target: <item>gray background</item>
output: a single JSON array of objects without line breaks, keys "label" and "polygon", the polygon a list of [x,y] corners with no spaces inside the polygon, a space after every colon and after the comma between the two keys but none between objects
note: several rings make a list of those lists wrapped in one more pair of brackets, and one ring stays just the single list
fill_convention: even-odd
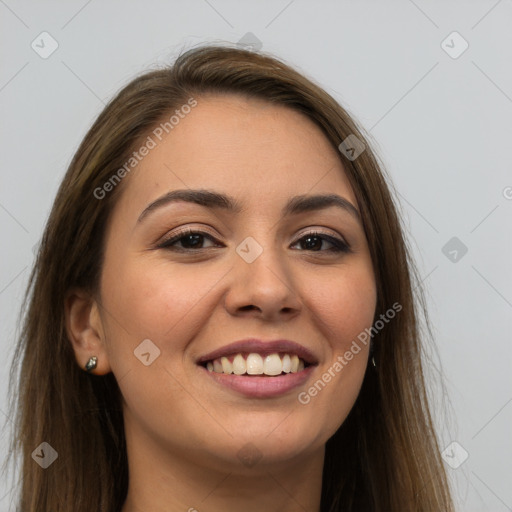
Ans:
[{"label": "gray background", "polygon": [[[1,140],[0,201],[1,259],[0,282],[0,346],[2,350],[0,411],[2,419],[7,418],[6,388],[18,313],[33,258],[33,248],[40,236],[59,183],[80,140],[107,100],[134,75],[157,64],[170,62],[180,50],[207,41],[238,41],[250,31],[262,44],[262,51],[273,52],[318,81],[348,109],[370,133],[396,187],[427,292],[439,359],[433,359],[446,377],[448,413],[444,414],[442,389],[434,384],[435,416],[444,448],[456,441],[445,453],[446,461],[461,463],[465,450],[470,456],[455,470],[446,463],[460,511],[512,511],[512,438],[512,365],[511,332],[512,294],[510,221],[512,210],[511,138],[512,132],[512,1],[327,1],[286,0],[255,2],[217,0],[169,1],[113,1],[23,2],[0,0],[1,71],[0,76]],[[51,42],[39,35],[46,30],[58,43],[58,49],[45,60],[31,48],[32,41],[48,50]],[[0,482],[0,511],[9,511],[9,480]],[[6,457],[6,432],[0,440],[0,455]],[[457,31],[470,47],[454,59],[465,43],[451,32]],[[459,240],[444,247],[453,236]],[[432,384],[440,379],[432,372]]]}]

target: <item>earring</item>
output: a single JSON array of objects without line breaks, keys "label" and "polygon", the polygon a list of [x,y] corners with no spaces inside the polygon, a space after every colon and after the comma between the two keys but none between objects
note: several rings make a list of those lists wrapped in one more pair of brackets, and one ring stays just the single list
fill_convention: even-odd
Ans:
[{"label": "earring", "polygon": [[90,372],[96,368],[98,359],[96,356],[91,356],[93,357],[90,357],[85,366],[85,370],[88,372]]},{"label": "earring", "polygon": [[374,354],[374,344],[373,340],[371,340],[370,345],[370,351],[369,351],[371,363],[374,368],[376,368],[377,367]]}]

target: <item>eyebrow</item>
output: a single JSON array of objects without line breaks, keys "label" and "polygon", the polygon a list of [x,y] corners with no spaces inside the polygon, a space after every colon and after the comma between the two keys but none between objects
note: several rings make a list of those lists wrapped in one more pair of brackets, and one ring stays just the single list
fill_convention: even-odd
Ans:
[{"label": "eyebrow", "polygon": [[[187,202],[197,204],[212,209],[219,209],[234,213],[240,213],[243,209],[242,204],[234,198],[224,194],[210,190],[202,189],[182,189],[169,192],[158,198],[147,206],[140,215],[137,222],[141,222],[145,218],[152,212],[162,207],[174,202]],[[331,207],[337,207],[352,215],[359,222],[361,222],[360,213],[353,204],[346,199],[336,194],[326,194],[322,195],[301,195],[290,198],[282,210],[282,215],[286,216],[324,209]]]}]

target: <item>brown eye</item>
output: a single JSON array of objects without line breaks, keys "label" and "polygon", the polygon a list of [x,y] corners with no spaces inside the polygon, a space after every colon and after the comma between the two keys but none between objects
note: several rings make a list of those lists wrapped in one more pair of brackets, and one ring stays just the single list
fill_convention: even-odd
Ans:
[{"label": "brown eye", "polygon": [[[210,235],[204,232],[200,231],[187,230],[179,233],[164,241],[158,245],[158,248],[163,248],[171,250],[184,251],[191,251],[209,248],[203,246],[205,239],[215,242],[215,239]],[[182,246],[175,245],[179,243]]]},{"label": "brown eye", "polygon": [[[300,244],[303,250],[315,252],[350,252],[350,248],[343,240],[318,232],[311,232],[301,237],[294,245]],[[321,250],[325,241],[333,247]]]}]

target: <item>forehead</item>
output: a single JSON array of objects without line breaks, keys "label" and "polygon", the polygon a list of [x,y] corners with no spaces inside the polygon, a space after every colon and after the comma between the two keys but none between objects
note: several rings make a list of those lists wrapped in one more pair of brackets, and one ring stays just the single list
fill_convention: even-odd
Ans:
[{"label": "forehead", "polygon": [[288,197],[301,194],[338,192],[354,203],[356,201],[337,152],[317,125],[303,114],[282,106],[255,99],[232,95],[197,97],[197,106],[186,115],[160,140],[154,137],[156,145],[138,164],[134,172],[127,178],[118,208],[125,210],[136,209],[140,212],[146,204],[165,192],[180,188],[208,188],[240,197],[241,201],[259,206],[285,202]]}]

